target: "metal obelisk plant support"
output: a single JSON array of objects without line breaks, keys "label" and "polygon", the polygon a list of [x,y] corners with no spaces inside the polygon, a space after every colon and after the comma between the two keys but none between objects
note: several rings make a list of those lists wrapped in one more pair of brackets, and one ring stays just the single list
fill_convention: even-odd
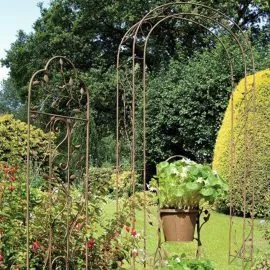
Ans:
[{"label": "metal obelisk plant support", "polygon": [[[174,20],[182,22],[187,22],[207,30],[213,37],[213,40],[220,42],[224,49],[230,67],[231,85],[232,92],[235,86],[234,77],[234,56],[229,48],[218,35],[214,28],[217,27],[226,33],[238,48],[241,53],[242,66],[244,70],[245,81],[244,102],[245,107],[244,116],[245,123],[255,111],[255,76],[253,76],[253,85],[251,98],[247,98],[247,78],[248,73],[255,74],[254,59],[251,46],[248,38],[238,25],[222,12],[202,4],[187,2],[174,2],[159,6],[150,11],[127,31],[123,37],[119,46],[117,57],[117,65],[116,136],[117,141],[116,148],[116,156],[117,186],[119,183],[119,176],[121,165],[121,144],[122,134],[126,134],[128,131],[123,132],[121,125],[121,121],[128,121],[131,133],[130,153],[131,171],[131,187],[134,194],[136,182],[135,175],[136,171],[143,171],[144,225],[143,231],[144,233],[144,268],[147,268],[147,224],[146,193],[147,135],[146,131],[147,127],[147,66],[146,62],[148,53],[148,43],[154,30],[164,22],[170,20]],[[233,219],[234,215],[233,210],[234,207],[231,192],[230,195],[230,211],[229,236],[229,264],[237,257],[242,260],[242,269],[253,262],[254,198],[254,184],[252,181],[251,218],[247,220],[247,184],[249,180],[249,172],[252,168],[248,165],[248,160],[252,160],[255,147],[253,137],[255,132],[250,129],[245,125],[242,131],[244,140],[245,172],[243,176],[242,194],[243,204],[243,212],[242,243],[236,247],[239,251],[235,253],[235,247],[233,248],[232,236],[234,223]],[[121,53],[126,46],[129,47],[131,42],[131,64],[132,75],[130,81],[131,89],[121,89],[123,79],[121,76],[121,69],[123,66],[121,60]],[[238,142],[234,134],[234,111],[233,94],[231,94],[231,105],[232,116],[231,120],[230,175],[233,180],[237,167],[237,160],[235,160],[235,147]],[[126,120],[125,105],[125,98],[127,91],[132,97],[130,103],[130,119]],[[139,130],[142,130],[143,148],[141,152],[136,144],[136,137]],[[141,118],[138,122],[138,102],[140,97],[142,106],[143,113]],[[161,232],[159,223],[158,234],[158,253],[161,253]],[[136,213],[132,210],[131,216],[133,226],[135,227]],[[137,56],[137,47],[143,48],[143,56]],[[141,80],[138,75],[138,62],[141,67]],[[139,168],[137,160],[139,157],[143,160],[142,164]],[[118,197],[116,200],[116,209],[118,212]],[[136,262],[134,258],[132,264],[134,270]],[[250,243],[250,250],[246,247]],[[238,31],[233,31],[232,27]],[[124,107],[124,112],[120,108]]]},{"label": "metal obelisk plant support", "polygon": [[[45,269],[54,269],[57,260],[63,260],[66,269],[70,269],[70,238],[74,229],[71,225],[70,214],[71,208],[70,188],[73,181],[78,178],[84,179],[84,204],[86,230],[89,225],[88,208],[89,180],[89,151],[90,105],[89,94],[84,83],[80,80],[74,65],[69,59],[63,56],[55,56],[48,61],[43,69],[39,70],[33,74],[29,84],[28,97],[28,131],[27,138],[26,199],[27,210],[26,217],[26,228],[27,232],[26,239],[26,249],[27,253],[25,266],[27,270],[30,270],[30,246],[32,241],[30,231],[31,215],[30,211],[31,191],[31,159],[34,154],[31,148],[31,124],[34,120],[41,127],[48,131],[52,138],[54,133],[58,133],[61,138],[57,141],[50,140],[48,150],[48,157],[45,175],[46,185],[49,195],[48,207],[45,211],[49,214],[50,218],[48,232],[47,249],[47,257],[44,263]],[[66,211],[66,222],[65,231],[62,232],[66,240],[66,246],[65,250],[61,250],[61,255],[56,257],[52,257],[54,236],[54,226],[51,212],[52,208],[53,185],[56,178],[55,165],[62,172],[63,176],[61,180],[64,184],[66,197],[65,208],[61,211]],[[80,145],[73,145],[72,141],[74,133],[77,130],[84,130],[85,134],[84,138]],[[85,268],[88,269],[88,251],[87,242],[85,238]]]}]

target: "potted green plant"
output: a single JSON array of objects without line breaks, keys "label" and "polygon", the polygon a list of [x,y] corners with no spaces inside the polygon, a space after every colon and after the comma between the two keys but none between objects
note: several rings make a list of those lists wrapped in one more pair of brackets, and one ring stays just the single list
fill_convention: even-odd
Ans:
[{"label": "potted green plant", "polygon": [[192,241],[194,237],[194,233],[197,219],[200,207],[203,203],[213,204],[216,198],[222,197],[226,195],[228,190],[228,185],[216,172],[212,170],[210,166],[199,164],[186,158],[181,158],[181,159],[171,162],[169,160],[161,162],[157,165],[157,170],[156,174],[150,182],[150,189],[155,189],[157,192],[160,209],[160,218],[161,218],[165,241]]}]

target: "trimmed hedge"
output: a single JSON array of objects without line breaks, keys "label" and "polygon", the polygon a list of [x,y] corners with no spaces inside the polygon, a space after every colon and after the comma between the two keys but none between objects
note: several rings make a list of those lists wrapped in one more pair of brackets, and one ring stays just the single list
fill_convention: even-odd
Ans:
[{"label": "trimmed hedge", "polygon": [[[15,119],[13,115],[6,114],[4,115],[0,115],[0,162],[7,162],[11,165],[15,165],[18,163],[25,161],[27,153],[27,123]],[[31,130],[30,147],[31,154],[34,159],[38,161],[43,161],[47,154],[50,136],[53,140],[55,137],[54,135],[45,133],[40,129],[30,125]]]},{"label": "trimmed hedge", "polygon": [[[234,127],[235,149],[235,168],[234,173],[230,175],[230,171],[231,164],[230,160],[231,120],[231,100],[228,106],[224,117],[223,122],[218,134],[214,151],[213,166],[230,184],[231,191],[233,195],[233,207],[235,214],[241,215],[243,211],[243,204],[242,189],[245,170],[245,164],[247,164],[246,173],[247,171],[247,212],[250,212],[251,200],[252,180],[255,185],[255,215],[260,217],[263,216],[270,216],[270,207],[267,201],[270,194],[270,69],[255,73],[256,97],[256,111],[249,113],[249,117],[247,123],[245,123],[244,110],[244,79],[241,80],[234,92]],[[245,151],[245,145],[249,147],[252,137],[247,135],[245,144],[244,139],[244,129],[252,130],[254,136],[255,148],[247,148]],[[251,98],[252,76],[247,76],[248,90],[247,99]],[[228,200],[225,202],[220,202],[218,208],[226,212],[229,205]]]}]

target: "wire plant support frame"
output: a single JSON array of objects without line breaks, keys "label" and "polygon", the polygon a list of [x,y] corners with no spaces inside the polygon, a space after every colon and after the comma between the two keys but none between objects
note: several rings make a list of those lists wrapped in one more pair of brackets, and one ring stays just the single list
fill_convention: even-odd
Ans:
[{"label": "wire plant support frame", "polygon": [[[81,203],[84,214],[86,232],[89,225],[88,203],[89,189],[89,153],[90,105],[89,94],[84,83],[80,80],[74,65],[69,59],[63,56],[55,56],[48,61],[44,68],[35,72],[30,80],[28,92],[28,106],[27,110],[28,118],[27,151],[26,182],[26,204],[27,208],[26,217],[26,249],[27,253],[25,267],[30,270],[31,256],[30,246],[32,242],[31,235],[32,226],[31,217],[31,192],[30,187],[32,179],[31,175],[35,160],[36,153],[31,147],[31,134],[32,130],[31,123],[35,120],[37,125],[41,127],[48,132],[50,138],[47,151],[47,155],[42,162],[42,169],[44,173],[45,187],[49,192],[49,196],[44,215],[48,215],[47,248],[47,256],[43,266],[46,269],[55,269],[56,262],[60,261],[66,269],[70,269],[71,249],[71,241],[74,230],[74,220],[70,218],[71,206],[71,184],[77,181],[75,179],[84,179],[84,197]],[[62,234],[66,247],[59,255],[54,255],[54,247],[56,244],[54,239],[55,221],[56,217],[52,210],[52,205],[57,205],[59,200],[58,190],[55,190],[54,185],[57,181],[63,183],[63,188],[65,196],[65,201],[63,209],[56,215],[60,215],[64,218],[63,225],[57,230],[62,230]],[[82,141],[74,141],[73,135],[76,130],[84,130],[84,135]],[[88,253],[87,242],[85,238],[85,266],[88,270]]]},{"label": "wire plant support frame", "polygon": [[[117,185],[119,185],[119,174],[121,170],[121,142],[123,135],[127,132],[122,130],[121,121],[128,121],[131,128],[130,143],[131,183],[133,194],[135,191],[136,179],[135,175],[137,171],[142,171],[143,178],[144,222],[144,226],[143,230],[144,236],[144,268],[150,268],[147,264],[147,208],[146,204],[147,162],[147,106],[148,102],[147,97],[147,58],[149,53],[148,44],[155,29],[168,20],[183,21],[207,30],[223,47],[229,64],[232,92],[235,86],[234,77],[235,71],[235,60],[230,48],[225,45],[215,29],[220,29],[227,34],[238,48],[241,55],[241,62],[244,72],[245,81],[244,98],[244,103],[243,122],[247,123],[250,118],[254,129],[250,129],[246,123],[242,128],[245,164],[244,173],[242,180],[243,219],[242,230],[241,243],[236,245],[233,240],[234,222],[234,204],[231,186],[229,194],[230,207],[229,232],[228,262],[231,263],[238,257],[242,262],[242,269],[246,269],[248,266],[253,264],[254,242],[254,183],[249,177],[251,171],[257,169],[253,167],[254,152],[255,148],[254,137],[256,133],[256,121],[255,117],[256,107],[255,74],[254,59],[251,46],[248,38],[245,32],[228,16],[218,10],[212,8],[202,4],[187,2],[174,2],[159,6],[150,11],[127,31],[123,37],[119,46],[117,56],[117,64],[116,135],[116,157]],[[231,180],[235,178],[238,167],[238,163],[235,153],[236,145],[240,142],[235,134],[234,96],[233,91],[230,97],[231,101],[231,108],[230,171]],[[124,79],[121,70],[124,66],[121,60],[121,55],[125,49],[125,45],[131,43],[132,48],[130,64],[130,68],[132,72],[130,80],[130,89],[126,89],[122,90],[121,86]],[[125,99],[128,91],[131,97],[130,119],[126,120]],[[161,254],[161,224],[159,224],[158,233],[158,246],[157,253]],[[251,91],[248,91],[247,78],[247,74],[253,74],[253,82]],[[142,115],[138,121],[138,107],[139,98],[141,103]],[[140,134],[142,137],[142,148],[138,147],[136,140]],[[136,214],[134,209],[131,217],[133,226],[135,226],[136,220]],[[143,55],[137,55],[137,47],[143,48]],[[116,202],[116,211],[119,211],[119,203],[117,197]],[[132,263],[133,269],[137,269],[135,258]],[[141,66],[141,73],[138,77],[138,62]],[[251,195],[247,190],[247,185],[251,185]],[[251,203],[247,201],[247,196],[251,196]],[[142,160],[142,165],[137,162],[140,157]],[[247,216],[248,210],[246,209],[250,209],[250,217]],[[124,111],[120,110],[121,106],[124,106]],[[159,258],[159,266],[162,260]],[[142,130],[142,134],[138,133]]]}]

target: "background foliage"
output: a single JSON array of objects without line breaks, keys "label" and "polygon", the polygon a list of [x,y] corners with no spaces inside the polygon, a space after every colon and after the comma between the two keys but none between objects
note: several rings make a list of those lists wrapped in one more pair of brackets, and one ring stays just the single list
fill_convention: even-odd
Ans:
[{"label": "background foliage", "polygon": [[[112,1],[53,0],[47,9],[40,5],[41,17],[35,22],[33,32],[29,34],[19,31],[17,38],[1,63],[10,68],[10,78],[3,85],[3,90],[0,96],[3,112],[10,111],[14,113],[18,110],[18,104],[22,111],[27,93],[27,84],[33,72],[42,67],[46,61],[54,55],[64,55],[71,59],[81,72],[91,94],[92,119],[91,128],[92,132],[91,137],[92,161],[97,166],[114,164],[115,130],[115,72],[116,54],[119,43],[126,30],[151,9],[160,4],[171,2],[158,0]],[[228,95],[231,89],[224,52],[217,42],[205,29],[188,23],[173,20],[166,22],[154,31],[150,42],[147,60],[149,92],[148,120],[148,156],[149,174],[155,163],[173,154],[182,154],[198,161],[211,161],[215,137],[228,101]],[[250,36],[254,48],[259,70],[269,65],[269,4],[267,0],[215,1],[208,0],[203,3],[224,12],[237,23]],[[243,69],[239,64],[238,52],[233,59],[237,72],[235,79],[236,83],[243,75]],[[231,48],[233,55],[237,51],[227,39],[224,32],[217,28],[216,33]],[[122,56],[123,60],[127,62],[131,54],[131,43],[126,43]],[[141,64],[142,48],[138,45],[136,52],[138,63]],[[179,7],[179,11],[199,11],[192,6]],[[125,142],[125,159],[128,164],[129,144]],[[145,25],[146,33],[149,26]],[[232,30],[237,33],[235,26]]]}]

